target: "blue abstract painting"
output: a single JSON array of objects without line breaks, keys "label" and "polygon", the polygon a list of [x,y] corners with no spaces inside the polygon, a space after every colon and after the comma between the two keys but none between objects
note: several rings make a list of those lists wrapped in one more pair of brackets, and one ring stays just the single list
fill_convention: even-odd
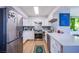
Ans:
[{"label": "blue abstract painting", "polygon": [[69,26],[70,24],[70,13],[60,13],[59,16],[59,25],[62,26]]}]

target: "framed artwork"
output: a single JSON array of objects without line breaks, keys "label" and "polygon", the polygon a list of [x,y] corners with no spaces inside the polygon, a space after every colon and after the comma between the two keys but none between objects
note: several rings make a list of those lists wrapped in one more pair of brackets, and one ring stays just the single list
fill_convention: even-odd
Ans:
[{"label": "framed artwork", "polygon": [[59,13],[59,26],[70,26],[70,13]]},{"label": "framed artwork", "polygon": [[8,18],[13,20],[14,24],[15,23],[16,17],[16,13],[12,10],[10,10],[8,14]]}]

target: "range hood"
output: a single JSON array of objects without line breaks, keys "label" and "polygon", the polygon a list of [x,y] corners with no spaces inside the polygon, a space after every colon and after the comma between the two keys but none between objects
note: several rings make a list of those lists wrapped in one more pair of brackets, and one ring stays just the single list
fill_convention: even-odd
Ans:
[{"label": "range hood", "polygon": [[49,21],[50,22],[52,23],[57,21],[57,18],[54,18]]}]

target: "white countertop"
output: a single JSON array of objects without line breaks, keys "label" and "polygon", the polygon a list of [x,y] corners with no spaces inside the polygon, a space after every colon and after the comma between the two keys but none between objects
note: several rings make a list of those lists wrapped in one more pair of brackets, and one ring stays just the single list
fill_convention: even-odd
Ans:
[{"label": "white countertop", "polygon": [[53,33],[48,33],[52,39],[54,39],[58,41],[61,45],[68,46],[79,46],[79,39],[75,39],[74,36],[71,35],[67,33],[65,34]]}]

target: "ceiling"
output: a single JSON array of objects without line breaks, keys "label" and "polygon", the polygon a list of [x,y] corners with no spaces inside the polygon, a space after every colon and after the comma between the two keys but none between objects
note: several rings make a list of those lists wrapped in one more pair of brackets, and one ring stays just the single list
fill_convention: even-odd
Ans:
[{"label": "ceiling", "polygon": [[[39,16],[47,16],[53,11],[51,10],[55,10],[53,9],[57,7],[54,6],[39,6]],[[31,17],[32,16],[36,16],[34,11],[33,6],[19,6],[19,7],[26,15]]]}]

